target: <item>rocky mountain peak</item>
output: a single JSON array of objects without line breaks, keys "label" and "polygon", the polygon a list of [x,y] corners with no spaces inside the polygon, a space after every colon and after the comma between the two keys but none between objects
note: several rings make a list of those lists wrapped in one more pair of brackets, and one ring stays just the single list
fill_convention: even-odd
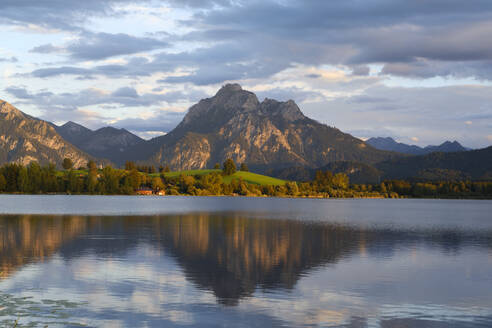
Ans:
[{"label": "rocky mountain peak", "polygon": [[212,104],[217,106],[221,106],[228,110],[239,111],[243,112],[252,111],[256,110],[259,104],[259,102],[255,94],[251,92],[242,89],[242,87],[238,84],[228,84],[223,86],[212,99]]},{"label": "rocky mountain peak", "polygon": [[64,124],[60,127],[62,128],[73,133],[77,132],[81,133],[80,132],[90,131],[91,130],[83,126],[72,121],[69,121]]},{"label": "rocky mountain peak", "polygon": [[[220,89],[215,96],[202,100],[196,105],[192,106],[185,117],[182,123],[182,127],[192,124],[198,126],[198,125],[205,126],[205,125],[214,126],[222,124],[230,119],[239,115],[257,115],[262,117],[279,118],[291,122],[306,118],[293,100],[282,102],[272,99],[266,98],[263,102],[259,102],[257,96],[252,92],[245,90],[238,84],[227,84]],[[199,127],[196,131],[204,130]]]},{"label": "rocky mountain peak", "polygon": [[238,84],[227,84],[220,89],[213,97],[201,100],[199,103],[191,107],[183,120],[182,125],[196,124],[205,125],[216,125],[221,122],[239,114],[244,113],[253,112],[258,110],[259,102],[255,94],[245,90]]},{"label": "rocky mountain peak", "polygon": [[269,98],[265,98],[265,100],[260,104],[260,109],[263,115],[270,116],[281,116],[284,120],[289,121],[295,121],[300,119],[304,119],[305,117],[298,106],[293,100],[289,100],[286,102],[280,102]]},{"label": "rocky mountain peak", "polygon": [[240,84],[234,83],[232,84],[227,84],[222,87],[217,93],[218,94],[225,93],[242,91],[243,90]]},{"label": "rocky mountain peak", "polygon": [[24,117],[23,113],[6,101],[0,100],[0,113],[4,115],[6,119],[10,119],[15,117],[20,118]]}]

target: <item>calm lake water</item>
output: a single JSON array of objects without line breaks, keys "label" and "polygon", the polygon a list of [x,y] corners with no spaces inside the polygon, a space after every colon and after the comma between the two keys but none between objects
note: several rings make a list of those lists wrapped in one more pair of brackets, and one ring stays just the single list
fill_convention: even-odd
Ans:
[{"label": "calm lake water", "polygon": [[396,328],[492,327],[492,202],[461,200],[339,200],[195,197],[21,196],[0,195],[0,326],[12,327],[17,319],[18,326],[51,327],[169,327],[188,326],[211,327],[373,327]]}]

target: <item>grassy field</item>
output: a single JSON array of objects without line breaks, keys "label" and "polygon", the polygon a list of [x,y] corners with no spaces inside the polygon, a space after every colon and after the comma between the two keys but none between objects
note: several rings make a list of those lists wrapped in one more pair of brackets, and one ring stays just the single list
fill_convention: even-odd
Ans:
[{"label": "grassy field", "polygon": [[[223,183],[230,183],[233,179],[237,179],[241,178],[245,181],[252,184],[263,185],[284,185],[286,181],[279,179],[263,175],[250,172],[238,171],[234,174],[229,176],[223,176]],[[174,178],[180,175],[191,175],[195,176],[208,174],[214,172],[220,173],[223,171],[219,169],[207,169],[203,170],[195,170],[179,171],[167,172],[164,176]],[[87,175],[87,170],[74,170],[75,174]],[[148,176],[155,177],[159,177],[161,173],[155,173],[151,174],[148,174]],[[58,171],[56,175],[61,176],[66,173],[63,171]]]},{"label": "grassy field", "polygon": [[[223,183],[230,183],[233,179],[237,179],[241,178],[245,181],[249,183],[261,185],[285,185],[286,181],[279,179],[271,177],[250,172],[237,171],[235,174],[228,176],[223,176]],[[178,171],[164,173],[166,177],[178,177],[180,174],[185,175],[203,175],[215,172],[221,173],[222,171],[218,169],[209,169],[205,170],[200,170]],[[153,176],[159,176],[159,174],[153,174]]]},{"label": "grassy field", "polygon": [[239,171],[234,174],[230,176],[223,177],[223,181],[226,183],[230,183],[234,179],[242,178],[245,181],[249,183],[261,185],[284,185],[287,181],[271,177],[250,172]]}]

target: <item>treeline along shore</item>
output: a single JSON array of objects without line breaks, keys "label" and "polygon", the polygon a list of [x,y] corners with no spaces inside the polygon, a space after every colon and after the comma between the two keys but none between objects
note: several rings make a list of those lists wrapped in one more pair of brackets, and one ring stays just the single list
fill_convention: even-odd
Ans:
[{"label": "treeline along shore", "polygon": [[329,171],[318,171],[312,181],[303,182],[287,181],[249,172],[248,167],[243,163],[238,171],[236,165],[230,158],[221,165],[216,163],[214,169],[189,171],[171,172],[168,167],[138,166],[131,162],[127,162],[124,169],[116,169],[109,166],[99,169],[94,162],[89,161],[86,167],[74,169],[70,159],[65,159],[63,163],[64,170],[58,170],[54,164],[41,166],[35,161],[26,166],[10,163],[0,167],[0,193],[39,194],[55,194],[126,195],[145,194],[209,196],[245,196],[347,198],[457,198],[492,199],[492,181],[446,181],[436,182],[391,180],[383,181],[377,184],[351,184],[346,174],[342,173],[333,174]]}]

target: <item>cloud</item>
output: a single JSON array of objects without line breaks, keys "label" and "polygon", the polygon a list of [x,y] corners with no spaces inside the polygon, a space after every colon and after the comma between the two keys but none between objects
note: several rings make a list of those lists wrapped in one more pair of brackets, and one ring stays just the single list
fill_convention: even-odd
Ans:
[{"label": "cloud", "polygon": [[[90,75],[100,75],[115,78],[126,76],[148,76],[154,73],[171,73],[178,70],[191,72],[163,78],[160,82],[174,84],[189,83],[200,85],[220,84],[225,81],[268,78],[296,64],[311,65],[344,65],[356,76],[367,76],[370,72],[369,64],[383,64],[382,74],[415,78],[427,78],[437,76],[475,77],[486,80],[492,79],[492,43],[484,42],[492,30],[492,2],[482,0],[472,0],[465,6],[457,0],[410,3],[404,0],[386,1],[369,0],[362,4],[356,0],[338,1],[262,1],[234,2],[224,1],[167,1],[170,6],[183,6],[195,10],[193,17],[180,23],[190,32],[183,35],[166,34],[166,41],[152,38],[135,37],[124,34],[92,33],[84,32],[78,40],[64,47],[71,58],[78,60],[96,60],[165,48],[184,42],[201,44],[198,48],[180,52],[163,52],[156,54],[148,63],[130,63],[106,67],[94,66],[90,69]],[[47,71],[34,71],[32,75],[55,76],[62,71],[60,67],[54,67]],[[33,51],[59,51],[45,45],[34,48]],[[77,70],[71,70],[70,75],[77,75]],[[83,76],[88,76],[88,72],[79,72]]]},{"label": "cloud", "polygon": [[492,80],[492,61],[457,62],[445,62],[420,59],[411,62],[389,63],[385,64],[382,69],[380,74],[390,76],[397,76],[413,78],[430,78],[438,76],[464,78],[473,77],[479,80]]},{"label": "cloud", "polygon": [[[167,132],[179,123],[185,112],[158,110],[156,106],[187,100],[191,98],[198,99],[205,96],[203,92],[195,91],[172,91],[160,94],[150,93],[139,94],[134,88],[128,87],[120,88],[112,92],[92,88],[82,90],[76,93],[66,93],[56,94],[48,92],[31,93],[23,87],[9,87],[4,90],[22,101],[21,104],[33,104],[44,111],[44,117],[51,121],[60,121],[77,120],[81,122],[86,122],[90,125],[96,124],[100,125],[105,121],[117,122],[116,126],[121,126],[131,130],[142,131],[150,130]],[[104,107],[111,109],[139,107],[152,107],[160,114],[150,115],[153,117],[120,119],[95,109]],[[82,109],[92,106],[97,106],[92,110]],[[94,122],[95,118],[99,122]]]},{"label": "cloud", "polygon": [[276,88],[272,88],[255,92],[260,100],[266,98],[274,99],[280,101],[284,101],[293,100],[298,103],[302,103],[306,101],[318,100],[322,99],[326,99],[322,93],[314,91],[308,90],[304,90],[300,88],[296,87],[278,87]]},{"label": "cloud", "polygon": [[13,86],[5,89],[5,91],[20,99],[30,99],[34,103],[42,107],[49,108],[60,108],[73,109],[86,106],[106,104],[114,104],[126,107],[130,107],[159,105],[164,102],[174,103],[180,100],[189,99],[190,96],[195,97],[199,95],[203,95],[203,93],[195,93],[176,91],[158,94],[156,93],[149,93],[139,94],[133,87],[124,87],[111,92],[94,88],[84,89],[76,93],[64,93],[56,94],[49,92],[45,92],[31,93],[23,87],[17,87]]},{"label": "cloud", "polygon": [[31,49],[29,52],[34,53],[46,54],[57,53],[61,53],[65,52],[65,49],[62,47],[58,47],[51,44],[45,44],[43,45],[37,46]]},{"label": "cloud", "polygon": [[13,56],[9,58],[0,58],[0,63],[3,62],[7,62],[14,63],[18,62],[18,59],[15,57]]},{"label": "cloud", "polygon": [[99,0],[70,1],[62,0],[2,0],[0,3],[0,10],[1,14],[0,23],[8,24],[26,27],[31,26],[38,26],[42,28],[47,28],[71,31],[81,30],[81,28],[88,18],[98,16],[112,16],[117,15],[116,6],[138,2],[143,3],[150,2],[146,0],[107,0],[103,1]]},{"label": "cloud", "polygon": [[86,33],[78,41],[71,44],[66,48],[72,58],[84,60],[98,60],[120,55],[125,55],[167,47],[167,43],[163,41],[151,38],[143,37],[136,37],[121,33],[116,34],[102,33]]},{"label": "cloud", "polygon": [[121,33],[116,34],[102,33],[92,33],[84,32],[77,41],[71,43],[64,47],[60,46],[54,46],[51,44],[47,44],[35,47],[29,52],[46,54],[53,53],[67,53],[72,58],[78,60],[101,60],[115,56],[131,54],[168,47],[167,43],[157,39],[145,37],[136,37]]},{"label": "cloud", "polygon": [[34,99],[37,97],[46,97],[54,95],[50,92],[41,92],[34,95],[30,93],[23,87],[20,87],[13,86],[5,88],[5,91],[11,94],[17,98],[20,99]]},{"label": "cloud", "polygon": [[[492,122],[492,116],[489,109],[492,102],[492,86],[461,86],[415,88],[389,87],[380,84],[366,88],[363,94],[355,96],[344,96],[313,103],[305,103],[301,108],[305,114],[318,120],[360,137],[390,136],[408,143],[411,136],[418,136],[420,145],[439,144],[447,140],[457,140],[464,145],[475,148],[481,148],[489,145],[483,136],[489,135]],[[463,124],[467,120],[473,121],[473,125]]]}]

